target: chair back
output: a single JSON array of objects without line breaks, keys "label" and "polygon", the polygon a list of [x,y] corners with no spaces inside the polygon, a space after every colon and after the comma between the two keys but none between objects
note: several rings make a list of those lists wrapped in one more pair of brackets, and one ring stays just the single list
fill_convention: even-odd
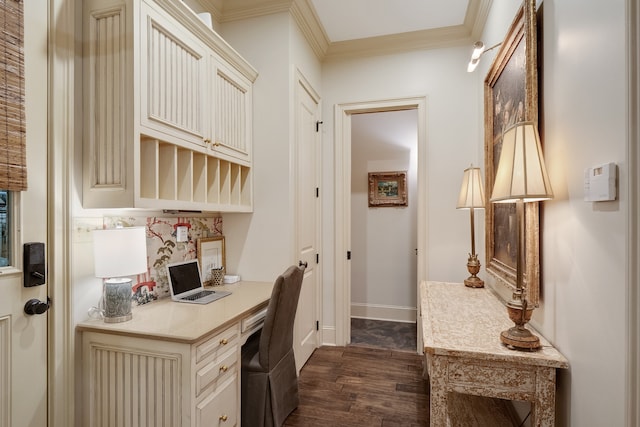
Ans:
[{"label": "chair back", "polygon": [[294,266],[290,267],[276,279],[272,292],[264,322],[259,344],[259,361],[261,366],[266,369],[271,369],[292,349],[293,341],[293,327],[305,268]]}]

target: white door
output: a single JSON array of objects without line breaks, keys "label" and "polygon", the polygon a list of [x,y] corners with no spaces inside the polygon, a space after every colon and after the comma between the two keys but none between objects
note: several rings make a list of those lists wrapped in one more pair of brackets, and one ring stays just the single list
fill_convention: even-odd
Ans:
[{"label": "white door", "polygon": [[320,169],[320,136],[318,118],[318,98],[315,93],[299,74],[295,94],[296,104],[295,127],[296,177],[295,181],[296,209],[296,220],[295,229],[297,254],[299,262],[307,266],[305,272],[296,316],[294,340],[294,351],[296,359],[296,366],[299,371],[318,345],[319,313],[319,295],[320,271],[319,265],[320,205],[319,173]]},{"label": "white door", "polygon": [[31,0],[22,2],[24,9],[24,39],[26,110],[26,131],[28,182],[28,190],[15,195],[13,201],[14,209],[9,209],[8,242],[11,252],[9,266],[0,268],[0,427],[47,426],[47,344],[48,314],[28,315],[24,313],[25,303],[33,298],[45,302],[48,294],[47,285],[23,288],[23,242],[41,242],[46,244],[47,230],[47,30],[47,16],[48,4],[46,0]]}]

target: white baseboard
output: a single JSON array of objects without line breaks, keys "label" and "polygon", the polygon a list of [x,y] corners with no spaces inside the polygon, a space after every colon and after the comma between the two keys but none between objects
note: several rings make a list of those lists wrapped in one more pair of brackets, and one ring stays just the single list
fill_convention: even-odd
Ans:
[{"label": "white baseboard", "polygon": [[322,330],[322,345],[332,346],[336,346],[336,331],[335,326],[324,326]]},{"label": "white baseboard", "polygon": [[360,318],[374,320],[381,320],[411,323],[416,323],[416,308],[414,307],[390,306],[369,304],[351,303],[351,318]]}]

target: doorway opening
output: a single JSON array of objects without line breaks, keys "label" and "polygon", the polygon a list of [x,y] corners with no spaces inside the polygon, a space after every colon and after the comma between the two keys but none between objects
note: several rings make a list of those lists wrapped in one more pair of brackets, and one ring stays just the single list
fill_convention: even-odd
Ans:
[{"label": "doorway opening", "polygon": [[[418,115],[417,109],[401,110],[353,114],[351,120],[351,253],[351,344],[410,350],[416,349],[416,312],[417,302],[415,288],[417,277],[416,253],[417,243],[417,207],[416,203]],[[378,199],[378,192],[374,184],[396,184],[391,187],[395,192],[391,199],[400,198],[386,206],[370,206],[370,198]],[[398,182],[369,179],[370,174],[380,174],[392,176],[403,174],[407,184],[398,186]]]},{"label": "doorway opening", "polygon": [[[426,133],[426,97],[419,97],[337,105],[335,112],[336,140],[335,151],[336,188],[335,211],[335,238],[336,250],[335,254],[336,314],[336,345],[346,345],[351,342],[352,290],[351,286],[352,278],[350,270],[354,267],[351,260],[352,246],[352,153],[354,148],[352,138],[353,118],[357,115],[369,113],[396,112],[415,110],[417,139],[415,195],[409,202],[415,206],[415,242],[412,257],[415,261],[414,274],[410,290],[413,294],[416,302],[418,297],[418,283],[426,278],[426,225],[427,221],[426,208],[427,197],[426,193],[427,185],[426,176],[427,156]],[[421,352],[422,345],[420,323],[417,322],[417,336],[416,351]],[[389,265],[390,272],[404,267]]]}]

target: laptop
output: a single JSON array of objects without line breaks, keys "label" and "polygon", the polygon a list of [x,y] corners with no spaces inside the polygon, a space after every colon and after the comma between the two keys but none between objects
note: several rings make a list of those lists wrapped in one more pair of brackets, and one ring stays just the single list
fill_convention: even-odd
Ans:
[{"label": "laptop", "polygon": [[172,301],[199,304],[206,304],[224,297],[232,293],[230,291],[205,289],[202,283],[198,259],[188,261],[173,263],[167,265],[167,273]]}]

